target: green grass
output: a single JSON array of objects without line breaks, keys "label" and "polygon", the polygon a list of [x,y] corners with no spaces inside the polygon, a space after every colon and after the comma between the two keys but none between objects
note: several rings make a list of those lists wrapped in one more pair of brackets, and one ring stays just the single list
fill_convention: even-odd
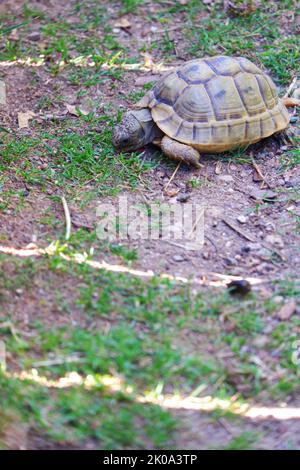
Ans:
[{"label": "green grass", "polygon": [[[94,185],[94,193],[99,195],[116,194],[125,186],[135,188],[142,176],[155,165],[142,162],[136,152],[130,155],[116,154],[111,142],[111,131],[116,121],[108,115],[102,115],[98,120],[91,115],[75,120],[79,130],[72,131],[58,130],[54,133],[50,132],[42,132],[39,138],[6,136],[2,140],[0,147],[1,160],[0,165],[0,170],[5,171],[9,164],[11,171],[15,171],[16,175],[28,184],[44,187],[46,182],[50,181],[58,187],[63,187],[67,183],[71,192],[79,189],[91,180]],[[33,156],[48,157],[49,163],[46,169],[42,169],[36,166]],[[104,120],[106,124],[102,131],[89,130],[89,126],[94,129],[96,125],[101,127]],[[80,119],[87,125],[84,131],[80,130]]]},{"label": "green grass", "polygon": [[300,164],[300,149],[298,148],[293,148],[295,149],[291,149],[284,153],[281,160],[282,168],[284,169],[288,168],[292,168]]},{"label": "green grass", "polygon": [[258,439],[258,433],[254,432],[243,432],[238,436],[233,438],[231,442],[227,445],[225,449],[228,450],[248,450],[253,449],[253,447],[255,443]]},{"label": "green grass", "polygon": [[[41,259],[15,259],[2,255],[0,261],[4,268],[1,272],[1,300],[4,306],[13,297],[18,304],[25,290],[31,296],[42,287],[45,298],[45,307],[50,312],[57,311],[61,317],[70,318],[78,310],[83,321],[80,326],[46,325],[41,315],[31,317],[28,327],[33,336],[23,334],[9,312],[3,321],[10,321],[17,333],[13,336],[9,327],[0,329],[1,337],[8,351],[7,370],[11,370],[10,361],[20,370],[38,369],[40,374],[54,381],[74,371],[82,377],[92,376],[95,386],[87,391],[82,384],[66,389],[51,389],[50,397],[47,387],[30,380],[22,381],[1,376],[1,385],[5,397],[6,409],[26,422],[30,419],[32,429],[54,442],[64,442],[71,445],[93,439],[97,448],[144,447],[146,441],[158,447],[172,446],[172,431],[181,424],[175,421],[168,412],[155,405],[143,405],[136,401],[136,397],[148,393],[176,393],[191,394],[200,387],[205,389],[205,394],[227,399],[236,394],[245,399],[256,398],[266,390],[277,399],[288,394],[294,396],[299,388],[297,369],[291,360],[292,346],[300,327],[297,317],[274,328],[264,353],[264,363],[273,370],[272,352],[280,347],[280,365],[286,373],[275,387],[272,378],[261,374],[259,363],[252,362],[252,355],[260,354],[260,347],[256,340],[268,323],[269,316],[278,307],[269,300],[261,302],[253,296],[242,302],[233,300],[226,292],[208,296],[205,292],[193,293],[189,287],[155,279],[145,282],[138,278],[102,271],[63,260],[58,253],[71,254],[79,248],[74,240],[70,240],[70,247],[58,249],[56,255]],[[207,357],[207,344],[213,344],[217,351],[232,349],[232,363],[213,356]],[[108,375],[116,377],[124,384],[121,391],[113,393],[102,384],[102,378]],[[278,292],[298,295],[288,280],[279,287]],[[79,237],[76,242],[83,248],[87,244],[96,242],[90,234],[87,239]],[[191,335],[197,335],[198,353],[190,351]],[[117,254],[134,263],[135,256],[117,249]],[[231,448],[249,446],[244,438],[230,444]],[[227,312],[225,324],[220,322],[220,313]],[[103,328],[99,322],[109,322],[109,329]],[[58,364],[46,365],[53,359],[59,358]],[[251,353],[243,352],[243,346],[250,347]],[[72,362],[72,358],[79,358],[79,362]]]}]

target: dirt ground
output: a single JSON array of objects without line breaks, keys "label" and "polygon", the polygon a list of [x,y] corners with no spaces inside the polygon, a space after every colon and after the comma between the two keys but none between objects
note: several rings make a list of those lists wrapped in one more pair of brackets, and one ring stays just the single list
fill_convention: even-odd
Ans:
[{"label": "dirt ground", "polygon": [[[194,290],[204,292],[221,280],[224,284],[235,277],[254,280],[253,293],[261,299],[275,298],[277,311],[287,300],[277,289],[278,283],[298,281],[300,269],[299,237],[300,203],[299,189],[300,177],[297,109],[289,110],[292,120],[288,131],[283,135],[269,138],[245,150],[221,156],[202,155],[200,170],[169,162],[154,145],[140,150],[137,157],[148,169],[134,177],[137,181],[132,189],[130,164],[124,170],[128,178],[120,183],[121,191],[118,195],[100,189],[114,184],[118,171],[108,169],[108,183],[97,178],[97,173],[90,177],[57,183],[55,172],[51,173],[55,159],[65,157],[55,153],[55,137],[76,133],[84,139],[85,131],[110,131],[108,119],[127,109],[146,91],[145,84],[155,82],[161,73],[193,57],[188,48],[181,26],[189,18],[185,9],[187,2],[175,2],[178,8],[167,23],[159,20],[161,8],[171,8],[174,2],[143,2],[136,11],[125,10],[131,2],[103,4],[106,11],[106,29],[101,20],[90,29],[76,26],[82,19],[74,1],[41,0],[36,2],[0,1],[0,13],[4,15],[4,27],[25,21],[25,32],[20,28],[7,33],[12,49],[19,40],[21,49],[5,54],[0,63],[0,79],[6,83],[6,104],[0,107],[0,126],[5,128],[4,139],[8,135],[20,142],[30,139],[46,142],[47,148],[41,150],[36,141],[31,148],[6,146],[1,173],[6,194],[0,195],[1,252],[5,255],[9,246],[15,248],[15,258],[21,257],[17,250],[46,248],[53,240],[64,236],[65,218],[60,197],[65,196],[70,211],[73,234],[82,229],[93,234],[97,222],[96,205],[106,203],[116,207],[119,195],[126,196],[130,206],[169,203],[193,204],[204,207],[204,246],[198,250],[187,250],[181,240],[121,240],[125,250],[139,254],[131,266],[133,278],[150,270],[158,276],[165,275],[189,279]],[[233,440],[237,448],[251,447],[251,435],[258,434],[256,448],[300,448],[300,418],[238,418],[233,423],[221,416],[212,421],[210,415],[201,410],[175,409],[169,411],[182,423],[171,444],[172,448],[216,448],[229,446]],[[53,324],[90,326],[81,309],[75,305],[71,315],[66,315],[52,295],[60,286],[61,278],[41,268],[32,293],[28,287],[13,288],[9,300],[4,299],[2,310],[4,319],[6,308],[19,327],[30,333],[32,320],[39,321],[46,326]],[[97,40],[116,41],[114,55],[123,50],[125,58],[121,75],[111,74],[98,83],[85,86],[92,74],[85,76],[81,71],[92,70],[90,57],[81,60],[79,67],[67,65],[81,53],[90,36],[97,36]],[[70,23],[75,29],[68,34],[76,36],[76,45],[54,42],[55,34],[61,35],[62,28],[44,33],[43,27],[58,19]],[[27,448],[76,448],[77,444],[53,442],[33,429],[29,434]],[[211,1],[194,14],[193,25],[214,16],[221,4]],[[93,257],[95,262],[127,266],[113,251],[104,253],[96,248]],[[63,296],[67,304],[83,283],[80,275],[76,281],[66,278]],[[282,34],[287,36],[294,27],[289,13],[294,9],[288,5],[280,17]],[[16,268],[11,263],[11,255],[1,261],[6,277],[13,279]],[[293,79],[293,74],[282,80],[271,71],[282,96]],[[35,112],[27,128],[19,128],[18,113]],[[183,340],[183,349],[197,350],[199,338],[191,333],[189,341]],[[300,410],[296,392],[287,399],[286,407]],[[100,328],[110,328],[111,319],[102,317],[94,322]],[[80,117],[74,107],[91,111],[93,118]],[[295,307],[290,315],[299,320],[299,298],[295,295]],[[97,448],[98,444],[88,438],[79,448]],[[161,47],[154,48],[153,44],[160,41],[166,29],[167,33]],[[176,334],[175,346],[181,346],[181,333]],[[248,57],[260,64],[253,51],[249,50]],[[257,38],[255,45],[258,51],[264,36]],[[272,398],[266,397],[266,402],[280,407]],[[217,356],[217,345],[207,355]],[[300,329],[295,319],[294,337]],[[104,152],[107,143],[98,141]],[[88,13],[89,5],[84,6],[84,14]],[[205,355],[205,344],[200,351]],[[73,108],[68,112],[66,103]]]}]

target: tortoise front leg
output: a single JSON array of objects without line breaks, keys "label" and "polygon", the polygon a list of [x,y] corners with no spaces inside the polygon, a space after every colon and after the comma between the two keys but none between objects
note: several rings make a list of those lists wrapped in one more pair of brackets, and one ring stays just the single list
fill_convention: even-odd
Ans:
[{"label": "tortoise front leg", "polygon": [[200,156],[199,152],[187,144],[183,144],[176,141],[167,136],[164,136],[159,144],[163,153],[170,158],[177,161],[182,161],[188,165],[192,165],[198,168],[202,167],[199,162]]}]

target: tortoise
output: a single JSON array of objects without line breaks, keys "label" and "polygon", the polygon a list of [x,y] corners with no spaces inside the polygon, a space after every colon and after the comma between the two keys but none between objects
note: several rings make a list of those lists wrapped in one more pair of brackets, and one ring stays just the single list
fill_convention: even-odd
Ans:
[{"label": "tortoise", "polygon": [[118,149],[126,151],[136,150],[149,143],[153,143],[160,146],[163,153],[173,159],[199,167],[200,152],[207,153],[217,153],[227,151],[236,147],[249,145],[287,128],[289,121],[289,115],[283,100],[279,98],[275,84],[269,76],[246,58],[240,57],[217,56],[192,60],[164,75],[150,91],[140,100],[135,109],[126,113],[121,123],[113,131],[113,144]]}]

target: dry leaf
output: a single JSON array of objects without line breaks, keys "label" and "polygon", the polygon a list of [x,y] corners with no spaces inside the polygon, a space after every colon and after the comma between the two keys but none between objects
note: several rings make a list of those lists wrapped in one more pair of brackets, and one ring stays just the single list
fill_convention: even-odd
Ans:
[{"label": "dry leaf", "polygon": [[126,17],[122,17],[112,25],[117,28],[131,28],[131,24]]},{"label": "dry leaf", "polygon": [[17,29],[13,29],[9,35],[10,36],[8,36],[10,40],[16,41],[19,40],[19,36],[18,31]]},{"label": "dry leaf", "polygon": [[80,117],[80,113],[84,115],[88,115],[89,114],[88,111],[85,110],[77,106],[68,104],[69,103],[65,103],[65,105],[69,113],[78,117],[79,115]]},{"label": "dry leaf", "polygon": [[253,181],[255,182],[259,182],[263,181],[263,179],[261,175],[260,176],[256,169],[254,169],[253,174]]},{"label": "dry leaf", "polygon": [[293,107],[300,106],[300,99],[293,98],[287,97],[288,98],[284,98],[283,102],[286,107]]},{"label": "dry leaf", "polygon": [[29,127],[29,120],[33,118],[35,115],[36,114],[32,111],[28,111],[24,112],[19,112],[18,115],[18,124],[19,128],[25,128]]},{"label": "dry leaf", "polygon": [[153,59],[151,55],[147,53],[143,53],[141,54],[144,58],[144,62],[145,68],[149,68],[152,69],[154,64]]},{"label": "dry leaf", "polygon": [[220,175],[222,171],[222,162],[220,161],[218,161],[215,168],[215,173],[216,175]]},{"label": "dry leaf", "polygon": [[172,197],[176,196],[179,192],[181,190],[177,189],[169,189],[168,191],[168,189],[164,191],[164,194],[167,196]]},{"label": "dry leaf", "polygon": [[294,299],[293,299],[286,303],[285,303],[277,313],[276,316],[281,320],[287,320],[293,315],[296,310],[297,305]]}]

